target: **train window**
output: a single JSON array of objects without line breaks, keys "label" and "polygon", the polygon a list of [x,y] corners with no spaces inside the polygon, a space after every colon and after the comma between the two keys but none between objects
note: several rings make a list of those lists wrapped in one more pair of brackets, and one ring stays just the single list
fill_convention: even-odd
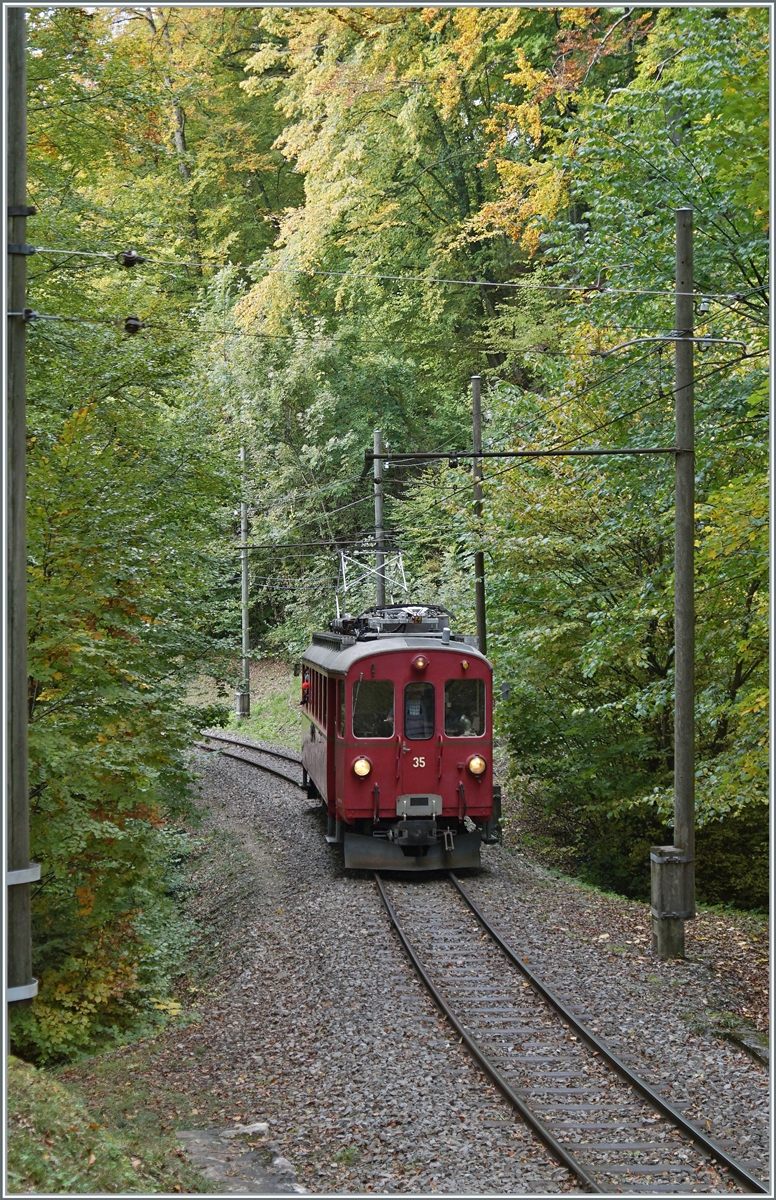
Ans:
[{"label": "train window", "polygon": [[404,701],[404,729],[405,737],[410,740],[424,740],[432,737],[434,732],[435,689],[433,684],[426,682],[413,682],[405,686]]},{"label": "train window", "polygon": [[445,734],[450,737],[479,736],[485,732],[485,682],[477,679],[457,679],[447,681],[445,685]]},{"label": "train window", "polygon": [[394,685],[392,681],[384,680],[365,680],[361,679],[353,685],[353,736],[361,738],[386,738],[393,736],[394,724]]},{"label": "train window", "polygon": [[344,737],[345,733],[345,680],[337,680],[337,729],[339,736]]}]

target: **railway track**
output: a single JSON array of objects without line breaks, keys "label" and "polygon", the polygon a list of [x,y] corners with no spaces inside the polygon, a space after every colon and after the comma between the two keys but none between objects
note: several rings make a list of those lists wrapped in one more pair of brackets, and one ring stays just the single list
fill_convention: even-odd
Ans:
[{"label": "railway track", "polygon": [[[477,1062],[560,1164],[572,1173],[588,1192],[602,1194],[768,1194],[770,1189],[642,1080],[541,982],[498,933],[452,873],[444,880],[388,880],[375,872],[378,889],[397,934],[427,990]],[[301,766],[300,757],[266,748],[241,738],[206,733],[198,746],[255,766],[301,788],[306,785],[262,758]]]},{"label": "railway track", "polygon": [[[301,788],[306,786],[302,774],[301,760],[299,756],[267,748],[243,738],[227,736],[221,733],[215,734],[208,731],[201,735],[208,741],[199,741],[194,744],[199,748],[219,753],[223,756],[229,757],[256,767]],[[300,774],[295,778],[287,772],[272,764],[277,760],[298,766]],[[274,762],[268,763],[260,760],[269,758]]]},{"label": "railway track", "polygon": [[377,886],[399,937],[427,989],[480,1066],[555,1157],[590,1193],[717,1194],[736,1192],[768,1194],[768,1188],[640,1079],[539,981],[484,917],[454,874],[441,881],[388,881],[376,872]]}]

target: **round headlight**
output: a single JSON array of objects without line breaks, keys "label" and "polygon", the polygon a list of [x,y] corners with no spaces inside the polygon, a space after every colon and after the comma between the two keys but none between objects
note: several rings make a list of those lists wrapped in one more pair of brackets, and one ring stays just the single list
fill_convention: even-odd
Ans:
[{"label": "round headlight", "polygon": [[428,658],[422,654],[415,656],[412,661],[412,667],[416,670],[421,672],[426,670],[429,664]]},{"label": "round headlight", "polygon": [[356,775],[363,778],[370,774],[372,767],[371,762],[365,757],[360,757],[353,762],[353,770]]},{"label": "round headlight", "polygon": [[467,765],[469,771],[476,777],[483,775],[487,768],[486,760],[481,755],[474,755],[468,760]]}]

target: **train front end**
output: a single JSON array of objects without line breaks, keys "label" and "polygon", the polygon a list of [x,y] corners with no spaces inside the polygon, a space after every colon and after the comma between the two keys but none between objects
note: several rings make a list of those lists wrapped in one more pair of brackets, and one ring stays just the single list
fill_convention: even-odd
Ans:
[{"label": "train front end", "polygon": [[[309,683],[317,658],[328,682],[332,710],[327,724],[325,797],[329,814],[329,840],[343,845],[346,867],[414,872],[480,866],[480,844],[495,842],[500,810],[492,773],[492,672],[489,664],[470,639],[450,632],[448,612],[437,606],[390,606],[333,622],[328,634],[317,635],[304,660]],[[322,731],[311,733],[318,745],[303,746],[303,761],[312,767],[317,755],[319,778],[323,775]]]}]

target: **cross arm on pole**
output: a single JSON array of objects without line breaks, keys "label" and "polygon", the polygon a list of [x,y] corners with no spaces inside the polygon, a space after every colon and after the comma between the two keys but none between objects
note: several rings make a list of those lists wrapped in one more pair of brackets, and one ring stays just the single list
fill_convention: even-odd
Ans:
[{"label": "cross arm on pole", "polygon": [[730,345],[742,347],[746,354],[747,344],[738,340],[722,338],[716,338],[712,336],[694,336],[691,330],[676,330],[666,335],[635,338],[603,351],[593,350],[589,352],[591,357],[606,358],[624,349],[634,345],[649,343],[673,343],[680,342],[699,343],[703,346],[714,344]]}]

